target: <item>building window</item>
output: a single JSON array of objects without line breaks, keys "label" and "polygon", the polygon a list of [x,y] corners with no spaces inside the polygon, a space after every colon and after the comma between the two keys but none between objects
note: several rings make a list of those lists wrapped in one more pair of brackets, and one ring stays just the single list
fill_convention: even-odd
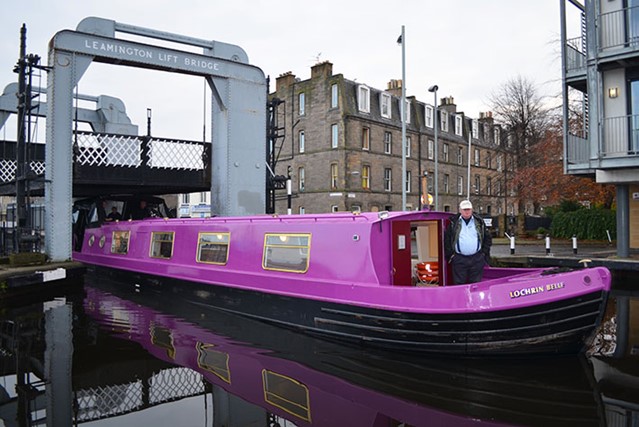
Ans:
[{"label": "building window", "polygon": [[339,209],[338,205],[332,205],[331,208],[331,212],[334,213],[338,212],[339,210]]},{"label": "building window", "polygon": [[489,142],[490,136],[490,129],[488,124],[486,123],[484,123],[484,140],[485,142]]},{"label": "building window", "polygon": [[405,116],[405,123],[410,124],[411,120],[410,121],[411,113],[411,106],[410,101],[406,100],[405,105],[405,110],[404,108]]},{"label": "building window", "polygon": [[152,258],[163,258],[168,259],[172,257],[173,250],[174,232],[152,232],[151,240],[151,244],[149,256]]},{"label": "building window", "polygon": [[444,192],[445,194],[449,194],[450,192],[450,188],[449,183],[450,179],[449,178],[449,174],[445,174],[444,176],[444,180],[443,184],[444,188]]},{"label": "building window", "polygon": [[368,190],[370,189],[370,171],[371,169],[369,165],[364,165],[362,168],[362,188]]},{"label": "building window", "polygon": [[200,195],[200,202],[206,204],[207,202],[207,192],[201,192]]},{"label": "building window", "polygon": [[300,92],[298,96],[299,108],[299,114],[300,116],[305,115],[305,94],[303,91],[301,94]]},{"label": "building window", "polygon": [[300,130],[298,134],[299,144],[299,153],[304,153],[305,151],[305,132],[302,130]]},{"label": "building window", "polygon": [[188,204],[190,199],[190,194],[182,194],[182,203]]},{"label": "building window", "polygon": [[458,147],[457,161],[458,165],[463,165],[463,147]]},{"label": "building window", "polygon": [[427,153],[428,159],[433,160],[434,158],[434,141],[432,140],[428,140],[427,147]]},{"label": "building window", "polygon": [[412,192],[411,191],[412,185],[411,187],[412,176],[411,171],[406,171],[405,190],[408,193]]},{"label": "building window", "polygon": [[384,153],[387,154],[391,154],[392,140],[392,136],[391,132],[386,131],[385,133],[384,131]]},{"label": "building window", "polygon": [[480,150],[476,148],[474,150],[474,165],[478,167],[480,166]]},{"label": "building window", "polygon": [[301,205],[298,209],[298,213],[301,214],[305,214],[305,208],[302,206]]},{"label": "building window", "polygon": [[499,155],[497,158],[497,170],[498,172],[502,172],[503,166],[503,159],[502,155]]},{"label": "building window", "polygon": [[198,242],[197,262],[203,263],[222,264],[222,265],[227,263],[228,253],[228,249],[230,238],[230,233],[226,232],[212,233],[214,232],[208,232],[206,233],[199,233]]},{"label": "building window", "polygon": [[381,93],[380,94],[380,112],[382,117],[391,119],[391,95],[388,93],[383,92]]},{"label": "building window", "polygon": [[492,167],[492,156],[491,152],[487,152],[486,163],[486,167],[489,169],[493,168]]},{"label": "building window", "polygon": [[479,123],[477,119],[473,119],[472,122],[472,136],[473,138],[478,139],[479,137]]},{"label": "building window", "polygon": [[338,85],[334,83],[331,87],[331,108],[337,108],[338,106],[338,93],[339,95],[338,89]]},{"label": "building window", "polygon": [[463,116],[461,115],[455,115],[455,134],[461,136],[463,135]]},{"label": "building window", "polygon": [[405,154],[406,158],[410,158],[411,156],[411,137],[409,136],[406,137]]},{"label": "building window", "polygon": [[445,143],[443,145],[443,160],[444,162],[448,162],[449,160],[449,144]]},{"label": "building window", "polygon": [[474,185],[475,189],[475,193],[478,194],[480,193],[480,177],[481,176],[477,175],[475,177],[475,183]]},{"label": "building window", "polygon": [[390,192],[392,188],[392,170],[389,168],[385,168],[384,171],[384,191]]},{"label": "building window", "polygon": [[366,150],[366,151],[370,150],[370,128],[366,127],[365,126],[362,130],[362,150]]},{"label": "building window", "polygon": [[331,164],[330,168],[331,172],[331,189],[336,189],[338,185],[338,165],[336,164]]},{"label": "building window", "polygon": [[430,128],[433,128],[433,119],[434,109],[431,105],[426,105],[425,108],[425,125]]},{"label": "building window", "polygon": [[492,195],[492,178],[488,177],[487,176],[486,192],[488,195]]},{"label": "building window", "polygon": [[305,168],[303,167],[299,167],[298,170],[298,189],[301,193],[305,191]]},{"label": "building window", "polygon": [[496,127],[494,129],[494,143],[497,145],[499,145],[500,141],[500,128]]},{"label": "building window", "polygon": [[458,176],[457,185],[457,194],[459,195],[463,195],[463,178],[462,176]]},{"label": "building window", "polygon": [[333,124],[332,126],[331,124],[331,147],[333,148],[337,148],[338,146],[339,137],[338,126],[337,124]]},{"label": "building window", "polygon": [[367,86],[361,85],[358,88],[358,108],[360,112],[370,113],[370,90]]},{"label": "building window", "polygon": [[441,111],[440,120],[440,127],[442,131],[447,132],[448,132],[448,113],[445,111]]},{"label": "building window", "polygon": [[498,180],[496,183],[496,194],[497,196],[501,196],[502,194],[502,188],[501,181]]}]

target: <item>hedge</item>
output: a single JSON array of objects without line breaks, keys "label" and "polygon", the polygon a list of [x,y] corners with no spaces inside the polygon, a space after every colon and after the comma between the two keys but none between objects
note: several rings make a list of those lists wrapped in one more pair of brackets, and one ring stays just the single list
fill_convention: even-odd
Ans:
[{"label": "hedge", "polygon": [[616,240],[616,211],[603,209],[579,209],[579,210],[567,212],[558,212],[554,215],[551,228],[551,235],[558,238],[570,238],[575,236],[579,239],[592,240],[608,240],[608,235],[606,231],[609,231],[611,239]]}]

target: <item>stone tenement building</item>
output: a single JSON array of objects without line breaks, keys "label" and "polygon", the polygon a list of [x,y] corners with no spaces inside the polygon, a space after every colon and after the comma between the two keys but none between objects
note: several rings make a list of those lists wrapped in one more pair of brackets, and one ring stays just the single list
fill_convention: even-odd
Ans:
[{"label": "stone tenement building", "polygon": [[[393,80],[385,91],[346,79],[340,74],[333,75],[331,62],[323,62],[311,67],[311,79],[301,81],[290,73],[283,74],[276,79],[276,91],[270,95],[284,101],[277,108],[277,118],[285,137],[276,141],[275,148],[279,153],[275,174],[285,175],[290,166],[293,186],[292,213],[311,213],[360,210],[365,211],[402,210],[401,111],[401,81]],[[438,177],[439,209],[456,212],[459,201],[466,198],[468,190],[469,132],[471,137],[470,197],[477,212],[493,216],[518,214],[518,201],[511,187],[514,161],[505,130],[494,122],[491,113],[483,113],[479,119],[472,119],[459,112],[452,97],[442,98],[436,118],[434,106],[417,100],[407,96],[406,153],[406,210],[418,210],[424,186],[434,196],[435,141],[434,134],[435,119],[438,127]],[[286,213],[288,204],[284,193],[279,189],[275,209],[277,213]]]}]

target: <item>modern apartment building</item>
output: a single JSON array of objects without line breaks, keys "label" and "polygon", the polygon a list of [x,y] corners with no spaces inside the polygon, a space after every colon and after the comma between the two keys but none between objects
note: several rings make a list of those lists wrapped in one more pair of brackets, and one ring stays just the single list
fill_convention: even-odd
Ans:
[{"label": "modern apartment building", "polygon": [[639,250],[639,0],[587,0],[583,3],[577,0],[561,0],[561,13],[562,61],[564,108],[564,168],[568,174],[595,176],[598,183],[614,184],[616,188],[617,214],[617,251],[619,256],[626,257],[632,252]]},{"label": "modern apartment building", "polygon": [[[402,161],[401,80],[391,80],[386,91],[359,82],[348,80],[341,74],[333,74],[331,62],[323,62],[311,67],[311,79],[301,80],[290,72],[280,75],[276,81],[276,91],[270,95],[284,101],[277,109],[279,127],[283,127],[285,137],[275,145],[279,155],[276,173],[286,175],[287,169],[291,171],[293,186],[292,213],[315,213],[320,212],[402,210],[403,184],[406,188],[406,210],[420,209],[423,192],[435,196],[435,156],[438,155],[438,209],[456,212],[459,201],[470,195],[476,212],[497,217],[517,214],[519,210],[517,195],[509,185],[515,163],[506,130],[494,122],[491,113],[483,113],[475,120],[459,111],[452,97],[443,97],[438,107],[408,96],[406,106],[406,181],[402,183]],[[276,203],[276,213],[287,213],[287,200],[281,196]]]}]

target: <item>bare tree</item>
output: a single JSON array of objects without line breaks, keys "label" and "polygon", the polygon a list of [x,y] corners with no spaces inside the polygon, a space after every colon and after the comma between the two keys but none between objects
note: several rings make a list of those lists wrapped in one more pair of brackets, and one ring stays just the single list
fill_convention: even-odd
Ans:
[{"label": "bare tree", "polygon": [[512,148],[516,155],[518,167],[529,166],[532,159],[528,154],[532,146],[542,140],[549,124],[550,110],[545,107],[535,85],[529,80],[521,76],[517,76],[502,84],[489,98],[489,105],[496,119],[503,124],[511,136]]}]

